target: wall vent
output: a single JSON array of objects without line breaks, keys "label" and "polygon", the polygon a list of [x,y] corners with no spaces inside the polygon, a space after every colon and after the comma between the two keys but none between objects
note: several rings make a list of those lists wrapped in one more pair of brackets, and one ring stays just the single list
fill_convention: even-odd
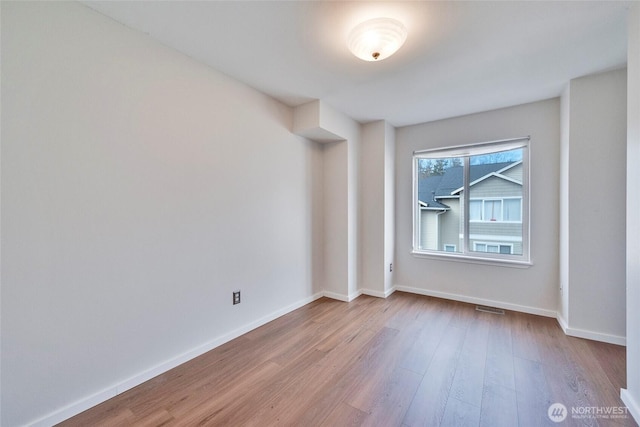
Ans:
[{"label": "wall vent", "polygon": [[492,307],[484,306],[476,306],[476,311],[478,311],[488,313],[503,315],[505,314],[504,310]]}]

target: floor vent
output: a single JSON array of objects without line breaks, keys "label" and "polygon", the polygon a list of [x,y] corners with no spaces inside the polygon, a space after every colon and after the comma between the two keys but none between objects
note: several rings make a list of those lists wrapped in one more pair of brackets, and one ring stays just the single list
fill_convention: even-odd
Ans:
[{"label": "floor vent", "polygon": [[476,306],[476,310],[482,312],[503,315],[505,314],[504,310],[492,307],[482,306]]}]

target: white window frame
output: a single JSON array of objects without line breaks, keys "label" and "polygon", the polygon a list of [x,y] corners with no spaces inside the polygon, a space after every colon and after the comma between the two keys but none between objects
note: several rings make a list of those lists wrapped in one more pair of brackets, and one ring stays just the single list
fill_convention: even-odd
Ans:
[{"label": "white window frame", "polygon": [[[531,265],[530,252],[530,137],[517,138],[466,145],[414,151],[412,162],[413,173],[412,177],[413,183],[413,242],[412,255],[419,257],[447,260],[456,260],[467,262],[499,265],[525,268]],[[468,190],[470,186],[468,171],[470,167],[470,157],[502,151],[513,150],[511,149],[523,148],[522,168],[521,221],[515,221],[522,224],[522,255],[481,252],[476,252],[470,249],[469,216],[469,209],[464,209],[463,233],[462,246],[460,252],[449,252],[423,249],[419,248],[420,228],[418,193],[418,159],[463,158],[464,182],[462,194],[464,206],[469,206],[470,200]],[[510,197],[499,198],[495,199],[505,199]],[[515,222],[513,221],[500,221],[504,222]]]}]

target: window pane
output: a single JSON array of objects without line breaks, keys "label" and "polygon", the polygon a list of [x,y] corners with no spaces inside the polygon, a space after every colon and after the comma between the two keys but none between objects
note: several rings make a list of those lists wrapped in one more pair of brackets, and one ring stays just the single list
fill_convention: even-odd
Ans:
[{"label": "window pane", "polygon": [[[479,245],[469,245],[479,252],[484,252],[522,255],[522,210],[523,148],[504,151],[481,155],[470,156],[469,198],[475,200],[484,200],[482,211],[482,221],[469,223],[469,242],[476,240],[487,243],[481,250]],[[470,214],[474,208],[470,205]],[[509,243],[504,246],[500,243]],[[501,242],[495,244],[488,242]]]},{"label": "window pane", "polygon": [[482,220],[482,200],[470,200],[469,213],[469,219],[472,221],[478,221]]},{"label": "window pane", "polygon": [[521,212],[521,199],[505,199],[503,207],[503,217],[504,221],[522,221]]},{"label": "window pane", "polygon": [[528,261],[528,161],[528,138],[517,138],[491,143],[414,151],[414,252],[435,253],[454,252],[463,256],[485,258],[508,258],[515,261],[515,256],[526,255]]},{"label": "window pane", "polygon": [[484,203],[484,214],[483,219],[486,221],[501,221],[502,219],[501,205],[501,201],[497,200],[486,200]]},{"label": "window pane", "polygon": [[418,199],[417,218],[419,233],[417,237],[419,249],[444,252],[459,252],[459,248],[463,247],[460,236],[463,229],[463,216],[461,210],[460,195],[459,191],[464,184],[463,177],[463,160],[459,158],[417,158]]}]

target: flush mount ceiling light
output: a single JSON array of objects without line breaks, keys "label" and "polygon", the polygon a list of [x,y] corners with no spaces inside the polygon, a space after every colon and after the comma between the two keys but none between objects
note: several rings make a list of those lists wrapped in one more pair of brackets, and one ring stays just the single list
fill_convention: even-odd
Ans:
[{"label": "flush mount ceiling light", "polygon": [[392,55],[402,46],[406,39],[407,35],[407,30],[403,24],[399,21],[391,18],[375,18],[361,23],[352,29],[348,37],[348,47],[355,56],[366,61],[380,61]]}]

